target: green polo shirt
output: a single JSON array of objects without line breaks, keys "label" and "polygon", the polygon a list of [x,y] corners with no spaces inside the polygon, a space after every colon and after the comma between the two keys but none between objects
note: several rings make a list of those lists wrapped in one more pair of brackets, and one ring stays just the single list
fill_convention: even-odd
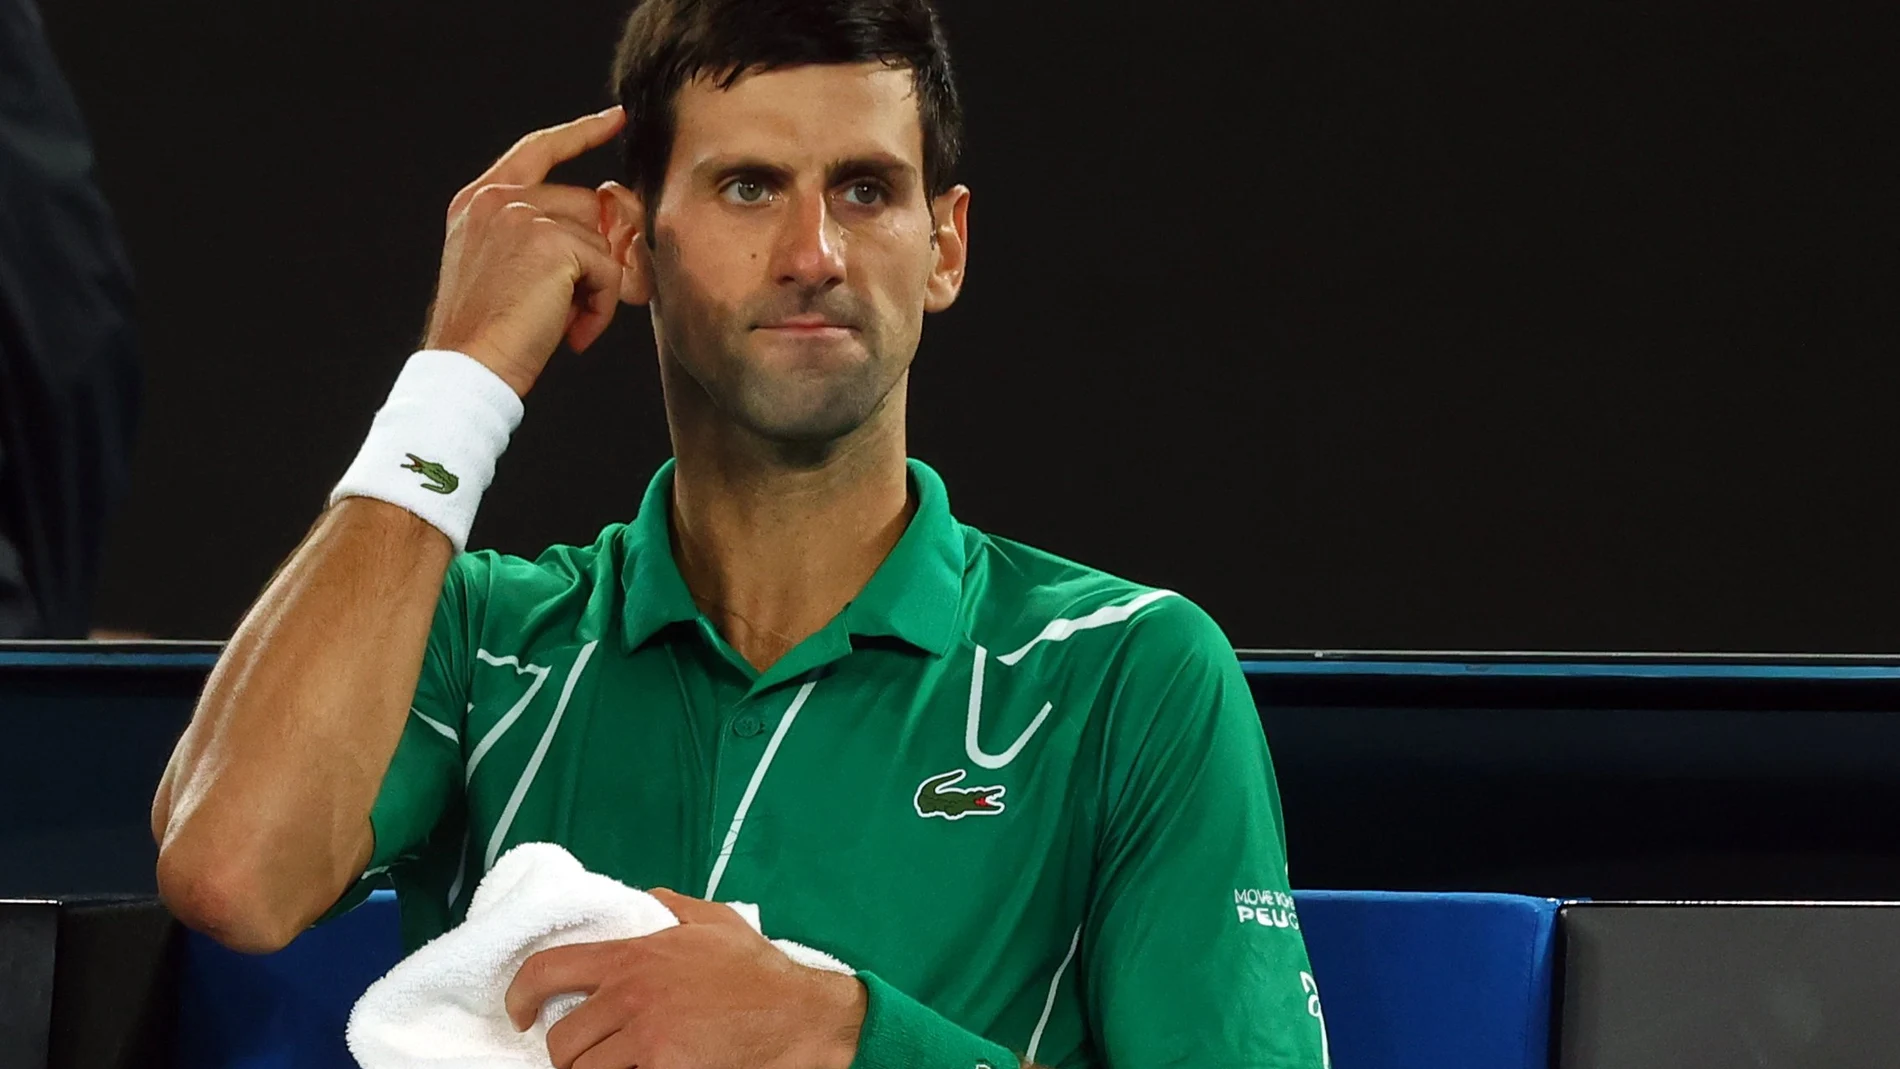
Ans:
[{"label": "green polo shirt", "polygon": [[1324,1026],[1288,886],[1277,790],[1256,710],[1227,638],[1195,604],[958,524],[936,473],[910,461],[916,513],[894,549],[851,605],[763,673],[752,669],[695,607],[670,552],[671,463],[654,477],[633,523],[607,527],[591,547],[553,547],[533,562],[488,551],[460,555],[445,580],[412,712],[371,814],[376,843],[369,872],[330,914],[349,908],[383,872],[397,889],[408,950],[462,921],[475,883],[509,846],[534,840],[563,844],[587,867],[637,887],[665,886],[717,900],[757,902],[767,934],[826,950],[862,971],[872,999],[859,1064],[863,1069],[1013,1067],[1011,1051],[1053,1067],[1321,1067]]}]

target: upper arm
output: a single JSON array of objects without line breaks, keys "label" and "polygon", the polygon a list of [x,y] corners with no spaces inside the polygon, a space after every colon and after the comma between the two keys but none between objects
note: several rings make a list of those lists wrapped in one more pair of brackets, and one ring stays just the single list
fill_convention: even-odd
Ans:
[{"label": "upper arm", "polygon": [[1321,1023],[1309,1009],[1310,968],[1288,888],[1281,812],[1266,740],[1242,672],[1224,635],[1207,615],[1184,599],[1167,599],[1131,626],[1122,664],[1109,696],[1097,868],[1083,940],[1090,1017],[1110,1065],[1119,1067],[1191,1065],[1319,1067],[1324,1057]]},{"label": "upper arm", "polygon": [[352,868],[356,877],[335,903],[318,918],[319,922],[347,911],[363,900],[385,872],[418,857],[460,809],[466,713],[472,576],[479,568],[479,559],[463,555],[448,568],[428,638],[417,686],[396,748],[385,771]]}]

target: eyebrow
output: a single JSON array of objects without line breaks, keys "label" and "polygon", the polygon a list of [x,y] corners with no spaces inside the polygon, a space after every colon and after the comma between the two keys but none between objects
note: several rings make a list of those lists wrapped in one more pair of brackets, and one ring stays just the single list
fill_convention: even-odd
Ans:
[{"label": "eyebrow", "polygon": [[[865,177],[876,179],[893,188],[900,188],[914,180],[918,169],[900,157],[884,153],[874,153],[866,155],[847,157],[829,163],[825,170],[827,188]],[[756,157],[712,157],[695,166],[694,172],[716,183],[741,175],[754,175],[770,179],[780,184],[789,184],[794,176],[791,168]]]},{"label": "eyebrow", "polygon": [[867,178],[876,179],[893,188],[900,188],[911,182],[916,174],[916,168],[906,161],[896,156],[881,153],[865,156],[853,157],[833,162],[827,168],[827,186],[839,185],[854,179]]}]

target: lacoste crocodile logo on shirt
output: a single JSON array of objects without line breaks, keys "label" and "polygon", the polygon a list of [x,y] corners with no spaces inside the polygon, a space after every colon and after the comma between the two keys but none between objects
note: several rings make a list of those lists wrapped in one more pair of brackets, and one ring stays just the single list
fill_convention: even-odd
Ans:
[{"label": "lacoste crocodile logo on shirt", "polygon": [[922,817],[940,816],[953,822],[967,816],[992,816],[1004,812],[1006,807],[1002,800],[1007,788],[1000,785],[961,788],[954,786],[968,775],[966,770],[959,769],[926,778],[919,786],[914,801],[916,812]]},{"label": "lacoste crocodile logo on shirt", "polygon": [[423,485],[423,489],[437,493],[447,495],[455,491],[459,485],[459,478],[438,463],[424,460],[414,454],[405,454],[411,463],[399,467],[419,473],[428,481]]}]

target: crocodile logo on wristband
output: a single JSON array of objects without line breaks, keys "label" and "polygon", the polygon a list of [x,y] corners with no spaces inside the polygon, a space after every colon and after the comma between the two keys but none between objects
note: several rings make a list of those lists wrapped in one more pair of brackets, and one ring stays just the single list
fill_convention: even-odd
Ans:
[{"label": "crocodile logo on wristband", "polygon": [[425,460],[414,454],[405,454],[411,463],[399,466],[404,469],[416,472],[427,480],[422,488],[429,491],[445,495],[453,493],[459,485],[459,478],[438,463]]}]

